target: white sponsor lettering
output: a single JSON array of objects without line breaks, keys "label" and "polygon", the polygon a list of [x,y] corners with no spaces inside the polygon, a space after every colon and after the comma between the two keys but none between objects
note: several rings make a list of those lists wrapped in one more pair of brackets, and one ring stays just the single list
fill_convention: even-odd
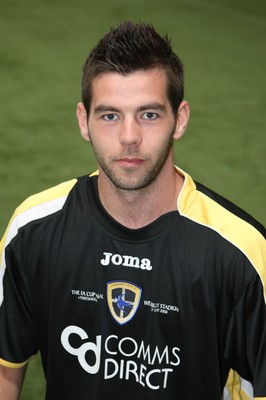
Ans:
[{"label": "white sponsor lettering", "polygon": [[[139,365],[135,362],[131,360],[120,360],[120,362],[108,357],[105,361],[104,376],[105,380],[113,378],[118,375],[120,379],[130,380],[131,379],[135,380],[138,383],[145,387],[146,386],[153,390],[157,390],[161,387],[166,388],[167,386],[168,374],[174,370],[171,368],[153,369],[147,372],[147,367],[142,364]],[[160,376],[161,385],[153,385],[151,377],[155,374],[159,374]]]},{"label": "white sponsor lettering", "polygon": [[[149,389],[154,390],[167,387],[169,375],[175,370],[169,366],[175,367],[180,364],[179,347],[170,348],[166,346],[161,350],[157,345],[153,348],[149,345],[145,345],[143,340],[140,344],[134,339],[130,337],[126,337],[120,338],[116,335],[109,335],[104,341],[101,335],[96,336],[96,341],[89,341],[89,336],[82,328],[72,325],[64,329],[61,335],[61,342],[65,350],[71,355],[76,356],[81,367],[89,374],[97,374],[100,370],[101,358],[104,362],[103,374],[105,381],[116,378],[126,380],[132,380]],[[93,353],[95,361],[93,365],[88,364],[88,356],[91,351]],[[77,343],[77,339],[81,341],[80,347],[72,347],[73,340],[75,335],[75,343]],[[102,346],[105,353],[102,356]],[[150,367],[156,363],[156,368]],[[108,354],[110,357],[104,357]],[[134,361],[131,357],[135,357]]]},{"label": "white sponsor lettering", "polygon": [[143,270],[148,270],[148,271],[152,270],[152,267],[151,262],[148,258],[144,258],[140,259],[141,258],[125,255],[115,254],[107,252],[103,253],[104,258],[100,261],[102,265],[107,266],[111,264],[115,265],[116,266],[120,266],[120,265],[133,268],[139,268]]},{"label": "white sponsor lettering", "polygon": [[[101,343],[101,336],[96,336],[96,344],[91,342],[87,342],[83,344],[78,348],[72,347],[69,340],[71,334],[75,334],[79,336],[83,340],[88,339],[88,336],[84,330],[76,326],[70,326],[65,328],[61,336],[61,342],[66,351],[73,355],[77,357],[80,364],[85,371],[91,374],[95,374],[99,371],[100,365]],[[86,360],[86,354],[90,351],[94,352],[95,358],[95,365],[89,365]]]}]

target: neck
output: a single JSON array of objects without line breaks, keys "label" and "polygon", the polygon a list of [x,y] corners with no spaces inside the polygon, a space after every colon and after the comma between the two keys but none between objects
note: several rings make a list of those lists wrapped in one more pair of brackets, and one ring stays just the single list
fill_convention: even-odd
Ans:
[{"label": "neck", "polygon": [[164,214],[171,211],[177,210],[177,199],[183,185],[184,178],[178,174],[173,167],[165,172],[147,187],[137,190],[126,190],[120,189],[113,185],[106,176],[100,172],[98,181],[99,195],[102,203],[107,212],[117,221],[128,228],[137,229],[146,226]]}]

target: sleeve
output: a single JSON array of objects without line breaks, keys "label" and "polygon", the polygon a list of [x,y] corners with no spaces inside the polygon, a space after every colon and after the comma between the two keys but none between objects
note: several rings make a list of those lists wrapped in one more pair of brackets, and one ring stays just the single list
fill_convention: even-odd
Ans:
[{"label": "sleeve", "polygon": [[21,367],[27,363],[31,357],[37,353],[38,349],[36,335],[32,315],[32,310],[30,298],[27,288],[27,278],[23,270],[23,256],[16,245],[18,238],[17,236],[6,246],[1,242],[2,253],[0,271],[1,277],[0,288],[1,294],[0,317],[0,364],[13,368]]},{"label": "sleeve", "polygon": [[228,395],[228,399],[262,399],[266,400],[266,309],[263,291],[263,284],[258,274],[255,279],[247,285],[235,309],[229,324],[226,340],[225,353],[225,357],[232,368],[227,384]]},{"label": "sleeve", "polygon": [[[36,289],[36,283],[30,265],[32,258],[32,253],[35,249],[34,238],[34,234],[31,230],[26,228],[33,222],[60,211],[63,207],[67,199],[70,192],[77,182],[77,179],[72,179],[32,196],[27,199],[16,209],[0,244],[0,363],[12,367],[21,366],[25,364],[31,356],[35,355],[38,351],[39,343],[35,329],[36,325],[33,316],[33,310],[32,297],[29,288]],[[28,239],[24,238],[26,229],[28,233]]]}]

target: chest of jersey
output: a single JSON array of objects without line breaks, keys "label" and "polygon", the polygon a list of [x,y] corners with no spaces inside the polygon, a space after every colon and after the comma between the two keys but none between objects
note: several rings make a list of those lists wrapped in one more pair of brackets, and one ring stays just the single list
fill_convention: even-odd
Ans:
[{"label": "chest of jersey", "polygon": [[[62,210],[32,222],[19,232],[18,236],[11,245],[10,258],[16,253],[14,265],[20,265],[13,275],[20,274],[18,280],[28,321],[24,324],[36,340],[33,348],[40,348],[47,380],[47,399],[85,399],[95,400],[110,398],[121,400],[126,396],[130,399],[141,398],[159,400],[180,398],[213,400],[220,399],[228,370],[224,355],[225,340],[229,321],[242,288],[243,277],[246,272],[242,256],[233,246],[214,231],[191,221],[175,212],[167,214],[148,226],[138,230],[130,230],[118,224],[102,209],[93,186],[88,190],[84,179],[69,196]],[[31,347],[28,342],[24,353]]]},{"label": "chest of jersey", "polygon": [[[82,218],[70,226],[58,223],[53,228],[53,237],[42,238],[43,247],[31,258],[33,286],[32,294],[34,319],[42,341],[41,347],[50,349],[42,354],[48,376],[53,370],[53,380],[60,377],[60,367],[71,368],[70,380],[76,377],[93,386],[108,384],[108,393],[115,392],[117,383],[126,390],[132,387],[135,394],[148,392],[147,398],[171,398],[169,394],[178,386],[182,390],[187,369],[193,371],[196,359],[195,380],[201,384],[206,379],[197,375],[200,364],[204,375],[204,363],[213,363],[215,380],[220,379],[218,366],[220,362],[217,348],[222,347],[219,337],[226,324],[226,314],[217,322],[221,299],[220,290],[216,283],[216,274],[223,269],[223,260],[219,260],[213,251],[215,239],[213,235],[202,235],[201,228],[195,236],[195,227],[178,219],[174,223],[172,214],[165,218],[162,230],[157,230],[156,234],[145,238],[142,231],[140,237],[125,238],[109,233],[93,219],[86,220]],[[49,368],[49,358],[53,358],[53,368]],[[224,305],[225,312],[229,305]]]}]

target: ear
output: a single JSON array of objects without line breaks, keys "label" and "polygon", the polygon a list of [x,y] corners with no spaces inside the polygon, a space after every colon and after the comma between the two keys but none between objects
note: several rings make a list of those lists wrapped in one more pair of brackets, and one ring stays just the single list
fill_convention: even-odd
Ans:
[{"label": "ear", "polygon": [[82,136],[86,141],[90,141],[90,138],[88,130],[88,120],[87,113],[85,107],[83,103],[79,102],[77,105],[77,111],[76,113],[79,125],[80,131]]},{"label": "ear", "polygon": [[188,124],[189,119],[190,111],[189,105],[187,101],[182,101],[178,109],[177,113],[176,128],[174,133],[173,138],[177,140],[181,138],[185,132],[186,129]]}]

